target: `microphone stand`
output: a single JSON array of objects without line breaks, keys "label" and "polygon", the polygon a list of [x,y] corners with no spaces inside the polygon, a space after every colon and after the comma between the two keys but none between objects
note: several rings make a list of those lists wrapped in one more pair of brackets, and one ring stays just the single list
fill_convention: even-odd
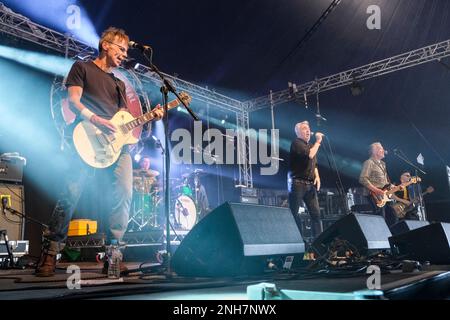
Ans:
[{"label": "microphone stand", "polygon": [[[419,172],[424,175],[428,174],[409,160],[400,149],[394,149],[393,152],[395,156],[413,168],[414,168],[415,172],[415,176],[418,176],[418,172]],[[427,220],[424,203],[423,204],[422,190],[420,182],[417,183],[418,187],[419,188],[412,188],[416,189],[415,192],[418,196],[421,210],[423,210],[423,221],[427,221]]]},{"label": "microphone stand", "polygon": [[[37,220],[30,217],[26,216],[22,213],[12,208],[7,206],[6,199],[7,198],[2,198],[1,200],[2,212],[5,216],[6,215],[6,211],[8,211],[12,214],[18,216],[26,221],[28,220],[37,224],[46,229],[50,228],[45,224]],[[3,236],[5,242],[6,250],[7,248],[8,260],[9,260],[7,264],[2,264],[3,269],[4,268],[16,268],[15,262],[14,261],[14,257],[9,246],[9,241],[7,233],[7,230],[0,230],[0,237]]]},{"label": "microphone stand", "polygon": [[169,142],[169,127],[168,104],[168,94],[169,92],[173,93],[185,108],[195,121],[198,121],[199,119],[185,102],[179,95],[174,87],[152,61],[153,50],[149,46],[141,50],[144,56],[149,63],[149,68],[160,77],[162,81],[162,85],[160,90],[162,94],[164,113],[163,122],[164,126],[165,138],[164,148],[165,154],[165,175],[164,179],[165,203],[166,231],[166,245],[167,259],[166,263],[167,267],[166,275],[170,277],[171,275],[171,256],[170,233],[170,189],[169,191],[170,183],[170,165]]}]

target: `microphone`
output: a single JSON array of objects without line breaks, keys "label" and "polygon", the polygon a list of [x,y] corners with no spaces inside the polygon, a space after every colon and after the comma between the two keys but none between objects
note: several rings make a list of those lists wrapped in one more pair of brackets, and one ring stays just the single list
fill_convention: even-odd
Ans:
[{"label": "microphone", "polygon": [[142,51],[152,50],[153,49],[149,46],[140,44],[133,41],[129,41],[128,44],[129,48],[136,49],[138,49]]},{"label": "microphone", "polygon": [[389,151],[388,150],[384,150],[384,154],[387,155],[389,154]]},{"label": "microphone", "polygon": [[318,114],[315,115],[315,116],[318,120],[327,121],[327,119],[322,116],[322,115],[318,113]]}]

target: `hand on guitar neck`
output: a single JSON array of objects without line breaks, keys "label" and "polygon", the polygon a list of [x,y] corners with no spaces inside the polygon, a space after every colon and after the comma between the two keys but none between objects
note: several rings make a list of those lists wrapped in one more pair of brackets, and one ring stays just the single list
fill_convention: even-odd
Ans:
[{"label": "hand on guitar neck", "polygon": [[370,193],[376,205],[376,206],[381,207],[380,208],[385,206],[387,202],[393,201],[392,196],[395,192],[402,190],[411,184],[414,184],[419,182],[422,180],[418,177],[412,177],[410,181],[396,186],[394,185],[387,185],[381,189],[374,187],[373,186],[373,190],[370,190]]}]

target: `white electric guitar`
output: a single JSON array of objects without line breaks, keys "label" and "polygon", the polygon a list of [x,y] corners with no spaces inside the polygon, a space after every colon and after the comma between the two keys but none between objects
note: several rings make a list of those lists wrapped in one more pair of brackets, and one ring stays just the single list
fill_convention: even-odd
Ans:
[{"label": "white electric guitar", "polygon": [[[78,153],[84,162],[95,168],[107,168],[116,162],[120,155],[124,145],[137,143],[139,141],[132,133],[133,129],[143,125],[155,118],[153,111],[148,112],[136,118],[126,111],[118,111],[110,121],[118,130],[114,133],[105,133],[89,121],[83,121],[77,124],[73,132],[73,142]],[[181,99],[188,105],[191,101],[191,97],[186,93],[182,92],[180,95]],[[180,101],[177,99],[168,103],[168,110],[172,109],[180,105]]]}]

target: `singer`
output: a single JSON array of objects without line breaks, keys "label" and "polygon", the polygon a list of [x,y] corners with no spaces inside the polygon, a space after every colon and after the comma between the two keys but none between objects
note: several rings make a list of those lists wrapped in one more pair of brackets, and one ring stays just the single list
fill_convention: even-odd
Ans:
[{"label": "singer", "polygon": [[[105,228],[107,235],[107,243],[116,238],[119,244],[127,228],[129,212],[132,198],[132,185],[133,181],[132,162],[129,152],[124,148],[118,160],[110,168],[97,170],[94,175],[92,168],[82,162],[76,154],[66,154],[67,162],[71,164],[65,187],[63,188],[53,212],[48,229],[44,233],[41,255],[35,272],[36,276],[54,276],[56,265],[56,255],[64,246],[69,224],[83,190],[89,184],[94,184],[96,190],[101,190],[106,202],[99,208],[103,219],[107,224]],[[111,27],[104,31],[99,42],[99,55],[94,60],[85,62],[79,61],[74,63],[68,75],[66,82],[71,109],[77,113],[77,120],[74,125],[82,120],[89,121],[105,133],[114,133],[117,129],[110,120],[120,109],[127,109],[127,104],[125,92],[125,84],[111,73],[113,69],[119,67],[127,57],[129,38],[123,30]],[[164,111],[160,108],[154,112],[157,119],[161,119]],[[121,271],[125,271],[124,266],[121,262]],[[96,181],[87,181],[94,178]],[[107,267],[105,263],[104,273]]]},{"label": "singer", "polygon": [[317,191],[320,190],[321,183],[317,163],[317,155],[324,135],[318,131],[315,135],[316,140],[314,144],[309,144],[310,139],[312,134],[307,120],[296,124],[295,131],[297,138],[292,142],[290,150],[289,173],[290,178],[289,191],[289,206],[299,229],[301,230],[301,220],[298,213],[301,201],[304,201],[308,209],[312,224],[312,237],[316,238],[322,231]]}]

